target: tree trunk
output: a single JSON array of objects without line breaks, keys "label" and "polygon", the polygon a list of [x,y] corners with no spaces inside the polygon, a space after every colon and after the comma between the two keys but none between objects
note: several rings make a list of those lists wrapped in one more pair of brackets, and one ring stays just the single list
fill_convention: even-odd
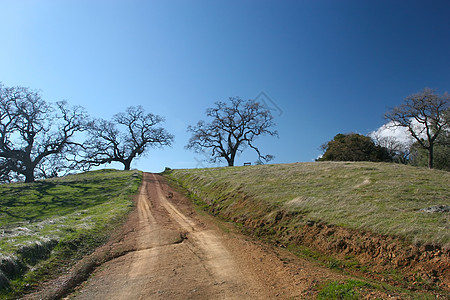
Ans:
[{"label": "tree trunk", "polygon": [[31,183],[35,181],[34,170],[31,170],[31,171],[27,169],[24,173],[25,177],[25,182],[27,183]]},{"label": "tree trunk", "polygon": [[428,158],[428,166],[431,170],[433,167],[434,151],[434,146],[435,145],[431,144],[428,149],[429,153]]},{"label": "tree trunk", "polygon": [[235,154],[237,153],[233,152],[235,153],[231,153],[231,155],[229,159],[227,157],[228,166],[234,166],[234,164]]},{"label": "tree trunk", "polygon": [[131,164],[131,160],[127,161],[125,161],[123,162],[124,166],[124,170],[130,170]]}]

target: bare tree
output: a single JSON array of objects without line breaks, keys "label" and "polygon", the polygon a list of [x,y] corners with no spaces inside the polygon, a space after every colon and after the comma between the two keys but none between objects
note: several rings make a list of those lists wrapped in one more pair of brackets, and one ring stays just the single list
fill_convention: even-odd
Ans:
[{"label": "bare tree", "polygon": [[258,155],[258,160],[263,160],[268,161],[274,158],[272,155],[261,155],[260,151],[253,143],[258,136],[265,135],[278,136],[277,132],[269,129],[275,125],[270,111],[264,107],[259,103],[252,100],[244,101],[237,97],[232,97],[228,103],[222,102],[216,102],[215,107],[207,109],[206,115],[212,118],[212,122],[199,121],[196,126],[189,126],[187,131],[193,134],[185,148],[191,149],[198,153],[206,150],[210,151],[211,157],[211,161],[216,162],[219,158],[224,158],[230,167],[234,165],[236,154],[243,151],[244,147],[248,146],[256,151]]},{"label": "bare tree", "polygon": [[394,162],[403,164],[407,164],[409,159],[410,153],[410,145],[405,145],[399,141],[399,140],[392,136],[384,136],[378,135],[375,133],[370,136],[376,145],[385,148]]},{"label": "bare tree", "polygon": [[12,171],[12,161],[8,160],[4,158],[0,157],[0,183],[9,183],[13,181],[14,179],[14,175]]},{"label": "bare tree", "polygon": [[169,134],[163,127],[155,127],[164,121],[164,118],[150,113],[146,114],[142,106],[134,107],[128,107],[125,113],[119,113],[113,116],[113,121],[108,121],[100,119],[91,122],[89,128],[89,137],[84,146],[85,152],[83,162],[88,166],[96,166],[107,163],[118,162],[123,164],[125,170],[129,170],[133,159],[142,155],[151,147],[171,146],[174,138],[173,135]]},{"label": "bare tree", "polygon": [[19,174],[25,177],[25,182],[31,182],[35,180],[38,167],[45,167],[41,164],[55,155],[64,155],[73,143],[73,136],[84,129],[85,113],[81,107],[70,108],[65,101],[57,102],[55,106],[42,100],[38,92],[22,87],[7,88],[0,85],[0,157],[4,163],[5,168],[2,172],[6,179],[12,173]]},{"label": "bare tree", "polygon": [[428,167],[433,168],[433,152],[435,144],[439,136],[449,125],[449,120],[448,116],[450,95],[447,93],[440,95],[436,94],[434,89],[425,88],[423,91],[406,97],[403,104],[394,108],[384,116],[386,119],[393,122],[393,126],[398,126],[407,128],[412,137],[418,142],[420,146],[428,151]]}]

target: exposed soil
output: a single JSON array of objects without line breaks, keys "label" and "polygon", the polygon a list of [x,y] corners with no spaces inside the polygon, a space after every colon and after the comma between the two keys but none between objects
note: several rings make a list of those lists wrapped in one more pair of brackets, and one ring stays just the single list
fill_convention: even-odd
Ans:
[{"label": "exposed soil", "polygon": [[[346,261],[352,265],[351,273],[381,281],[413,290],[429,291],[438,288],[442,290],[439,294],[450,294],[450,249],[435,245],[414,245],[397,237],[377,234],[365,231],[360,231],[318,222],[310,221],[300,227],[291,225],[297,218],[290,212],[281,210],[276,212],[272,211],[269,217],[246,218],[245,214],[232,217],[233,211],[225,209],[224,217],[243,224],[244,227],[260,236],[266,234],[273,239],[277,239],[279,244],[288,245],[298,245],[305,246],[324,255],[329,255],[340,260],[345,265]],[[245,198],[242,202],[238,202],[235,206],[246,206]],[[359,269],[370,270],[362,273]]]},{"label": "exposed soil", "polygon": [[314,287],[320,282],[343,279],[344,277],[324,268],[318,267],[309,262],[299,260],[288,253],[279,254],[268,247],[250,240],[243,236],[219,229],[209,217],[197,215],[187,199],[169,187],[161,176],[153,174],[144,174],[144,181],[137,200],[137,218],[133,221],[136,229],[128,234],[118,247],[130,247],[123,244],[132,244],[135,250],[104,264],[68,298],[73,299],[272,299],[278,297],[284,299],[293,297],[303,299],[314,293]]},{"label": "exposed soil", "polygon": [[[122,231],[111,238],[110,242],[76,265],[71,272],[47,284],[41,292],[26,296],[30,299],[56,299],[64,296],[68,299],[275,299],[314,299],[319,286],[330,281],[345,281],[348,277],[316,264],[299,258],[283,249],[273,247],[236,232],[233,226],[217,220],[208,215],[200,215],[194,210],[190,201],[167,185],[164,178],[158,175],[146,173],[136,201],[136,208],[131,214]],[[364,294],[366,299],[402,299],[397,295],[391,295],[386,292],[366,290]],[[78,285],[68,297],[67,292]]]},{"label": "exposed soil", "polygon": [[423,245],[419,246],[404,242],[398,238],[389,236],[383,236],[368,232],[364,232],[336,226],[315,223],[299,228],[298,233],[292,240],[296,243],[304,245],[343,259],[350,256],[357,260],[362,265],[369,266],[372,272],[370,277],[383,281],[390,280],[394,284],[398,284],[390,272],[394,270],[402,274],[404,284],[410,289],[431,289],[436,286],[450,293],[450,249],[444,249],[437,245]]}]

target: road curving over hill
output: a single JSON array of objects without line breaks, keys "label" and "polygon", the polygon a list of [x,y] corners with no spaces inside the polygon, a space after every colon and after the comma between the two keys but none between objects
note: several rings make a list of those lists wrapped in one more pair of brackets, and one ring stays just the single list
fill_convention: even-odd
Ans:
[{"label": "road curving over hill", "polygon": [[345,279],[329,270],[299,259],[284,251],[280,252],[238,234],[218,228],[215,221],[207,216],[199,216],[193,209],[188,199],[171,189],[160,175],[145,173],[142,185],[136,203],[136,212],[133,229],[128,232],[118,246],[128,243],[134,243],[133,250],[117,258],[110,260],[97,269],[90,278],[69,295],[67,299],[256,299],[293,298],[303,299],[313,295],[318,283],[327,281]]},{"label": "road curving over hill", "polygon": [[[208,215],[197,213],[192,206],[191,201],[167,185],[165,179],[160,175],[144,173],[143,183],[135,200],[135,209],[120,232],[111,238],[108,243],[81,261],[68,274],[45,285],[42,291],[26,296],[25,299],[109,299],[315,299],[320,289],[330,282],[346,282],[349,277],[309,261],[298,258],[284,249],[273,247],[238,233],[234,226],[216,219]],[[366,287],[357,291],[366,299],[406,299],[401,295]]]}]

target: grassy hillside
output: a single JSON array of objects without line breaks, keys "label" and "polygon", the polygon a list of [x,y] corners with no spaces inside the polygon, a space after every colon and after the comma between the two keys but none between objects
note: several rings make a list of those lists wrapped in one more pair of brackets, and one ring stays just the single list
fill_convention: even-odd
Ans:
[{"label": "grassy hillside", "polygon": [[13,297],[30,288],[41,280],[49,277],[68,268],[75,261],[90,252],[106,240],[110,231],[122,222],[132,207],[132,200],[130,196],[136,193],[141,180],[141,174],[136,171],[124,171],[102,170],[53,179],[45,180],[30,184],[17,183],[0,185],[0,298],[6,298]]},{"label": "grassy hillside", "polygon": [[[297,226],[312,221],[319,221],[348,228],[368,230],[375,233],[399,236],[417,244],[428,243],[450,246],[450,230],[449,213],[427,213],[420,210],[438,205],[450,205],[450,172],[418,168],[397,164],[354,162],[317,162],[313,163],[303,163],[223,168],[178,170],[173,170],[169,175],[217,210],[221,210],[234,220],[260,214],[262,210],[269,212],[282,210],[297,215]],[[248,198],[252,201],[245,201],[245,206],[252,205],[253,209],[235,207]]]}]

